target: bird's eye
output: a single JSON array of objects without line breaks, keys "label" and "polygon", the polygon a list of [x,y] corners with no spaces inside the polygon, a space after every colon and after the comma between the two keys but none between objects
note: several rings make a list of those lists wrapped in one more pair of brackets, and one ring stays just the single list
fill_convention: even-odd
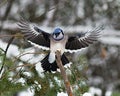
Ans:
[{"label": "bird's eye", "polygon": [[61,33],[56,33],[56,35],[59,35]]}]

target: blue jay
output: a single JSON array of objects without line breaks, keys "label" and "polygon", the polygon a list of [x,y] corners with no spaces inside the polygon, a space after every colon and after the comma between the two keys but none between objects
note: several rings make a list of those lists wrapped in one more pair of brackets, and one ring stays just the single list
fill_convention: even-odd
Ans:
[{"label": "blue jay", "polygon": [[41,61],[42,68],[43,68],[45,72],[47,71],[51,72],[52,71],[56,71],[58,67],[56,63],[55,57],[55,53],[58,49],[61,53],[61,60],[63,64],[64,65],[68,63],[69,63],[69,61],[65,55],[64,53],[67,52],[77,52],[82,48],[88,47],[89,45],[95,43],[93,42],[97,41],[100,35],[101,30],[103,30],[103,26],[98,27],[93,30],[86,32],[77,33],[73,34],[65,34],[62,29],[58,28],[55,29],[51,34],[40,29],[38,26],[30,24],[29,22],[23,19],[18,23],[19,28],[26,39],[33,45],[39,46],[41,48],[46,50],[50,50],[48,55]]}]

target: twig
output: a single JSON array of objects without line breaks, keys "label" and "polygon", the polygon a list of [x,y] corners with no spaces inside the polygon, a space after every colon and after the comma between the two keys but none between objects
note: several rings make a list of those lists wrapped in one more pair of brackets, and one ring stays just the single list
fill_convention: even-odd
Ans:
[{"label": "twig", "polygon": [[56,60],[57,64],[60,69],[61,73],[62,78],[63,76],[65,86],[68,96],[73,96],[72,91],[70,85],[70,83],[67,76],[63,65],[61,59],[61,55],[60,51],[56,51]]},{"label": "twig", "polygon": [[8,49],[14,38],[14,37],[14,36],[10,38],[12,39],[10,39],[6,48],[4,52],[4,55],[1,68],[0,69],[0,74],[2,71],[5,63],[6,57],[6,56]]}]

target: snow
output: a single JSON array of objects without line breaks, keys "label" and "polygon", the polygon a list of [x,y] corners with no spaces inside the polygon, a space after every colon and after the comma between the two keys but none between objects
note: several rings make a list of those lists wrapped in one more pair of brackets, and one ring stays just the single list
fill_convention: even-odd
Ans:
[{"label": "snow", "polygon": [[77,10],[77,16],[80,18],[84,18],[84,2],[82,1],[78,3]]},{"label": "snow", "polygon": [[[27,61],[32,64],[34,63],[38,63],[43,57],[43,53],[42,56],[40,53],[38,56],[34,56],[35,50],[33,47],[24,49],[23,53],[22,51],[21,53],[18,47],[18,46],[11,44],[8,49],[7,54],[7,58],[17,57],[23,61],[27,62],[25,61]],[[7,45],[7,43],[2,41],[1,39],[0,42],[0,49],[1,47],[4,51],[6,49]]]},{"label": "snow", "polygon": [[20,72],[18,71],[23,70],[26,68],[22,67],[21,66],[25,65],[22,63],[24,62],[20,62],[19,61],[18,66],[20,66],[21,67],[17,67],[16,70],[16,71]]},{"label": "snow", "polygon": [[34,89],[32,88],[28,88],[27,90],[20,92],[19,92],[17,96],[34,96]]},{"label": "snow", "polygon": [[43,25],[44,25],[48,26],[50,21],[52,18],[54,14],[55,10],[56,9],[54,9],[50,10],[48,13],[47,11],[46,19],[47,20],[45,20]]},{"label": "snow", "polygon": [[50,82],[50,88],[53,88],[54,86],[53,82],[50,80],[49,84]]},{"label": "snow", "polygon": [[24,78],[21,78],[19,79],[13,83],[21,83],[24,87],[24,85],[26,82]]},{"label": "snow", "polygon": [[68,96],[67,93],[61,92],[59,93],[58,91],[57,96]]},{"label": "snow", "polygon": [[32,77],[32,73],[30,72],[24,72],[22,73],[28,77]]},{"label": "snow", "polygon": [[[87,93],[86,91],[83,95],[84,96],[102,96],[102,90],[98,88],[94,87],[90,87]],[[108,90],[107,92],[106,90],[105,96],[112,96],[112,91]]]},{"label": "snow", "polygon": [[112,91],[106,91],[105,96],[112,96]]},{"label": "snow", "polygon": [[0,17],[4,16],[5,11],[7,6],[7,4],[4,4],[7,2],[1,2],[0,0]]},{"label": "snow", "polygon": [[30,4],[32,1],[33,0],[20,0],[20,7],[21,11],[25,10],[26,6]]},{"label": "snow", "polygon": [[72,75],[72,73],[69,67],[68,69],[67,67],[66,72],[67,75]]},{"label": "snow", "polygon": [[105,36],[107,37],[102,37],[100,38],[100,42],[104,43],[102,44],[115,45],[120,45],[120,37],[109,37]]},{"label": "snow", "polygon": [[108,9],[108,6],[106,2],[102,7],[105,11],[106,10]]},{"label": "snow", "polygon": [[[115,45],[120,45],[120,31],[115,30],[111,28],[106,27],[102,32],[101,35],[102,35],[100,39],[99,40],[100,42],[104,44]],[[95,29],[91,26],[60,26],[64,31],[65,32],[73,33],[75,32],[79,33],[77,32],[84,32],[89,31],[93,29]],[[10,21],[5,21],[3,28],[4,29],[9,29],[14,30],[12,29],[17,29],[17,24]],[[49,33],[53,32],[53,29],[55,29],[51,27],[47,27],[44,25],[45,26],[40,26],[41,29],[44,30]],[[46,48],[46,50],[49,50],[49,48]],[[41,47],[39,46],[35,45],[38,47]],[[83,51],[83,49],[80,50]],[[70,50],[69,52],[71,52]]]},{"label": "snow", "polygon": [[[89,92],[85,92],[83,95],[82,93],[82,96],[102,96],[102,90],[98,88],[92,87],[90,87],[88,91]],[[58,92],[57,95],[58,96],[68,96],[67,93],[62,92]],[[112,96],[112,91],[106,91],[105,96]],[[81,95],[80,95],[80,96],[81,96]]]},{"label": "snow", "polygon": [[34,83],[36,84],[32,85],[36,87],[37,85],[37,89],[39,92],[42,87],[41,84],[37,83],[39,82],[35,80]]},{"label": "snow", "polygon": [[8,80],[11,81],[12,81],[13,78],[12,77],[16,74],[13,72],[9,72],[8,77],[9,77]]},{"label": "snow", "polygon": [[87,92],[82,95],[84,96],[93,96],[91,93]]},{"label": "snow", "polygon": [[[18,28],[17,23],[13,23],[13,21],[5,21],[4,24],[3,29],[8,29],[13,30]],[[0,22],[1,22],[1,21],[0,20]]]},{"label": "snow", "polygon": [[[23,52],[20,52],[19,48],[17,48],[19,47],[13,44],[11,44],[8,49],[7,54],[6,56],[8,56],[6,57],[12,59],[13,57],[17,57],[22,61],[27,62],[31,64],[35,64],[36,69],[39,75],[43,77],[44,77],[42,73],[43,71],[43,70],[40,63],[41,59],[45,56],[43,54],[39,54],[36,56],[34,56],[35,50],[33,47],[24,49]],[[4,51],[6,49],[7,45],[7,43],[2,41],[1,39],[0,42],[0,49],[1,47]],[[18,71],[21,69],[21,67],[16,68],[17,72]],[[23,64],[21,61],[18,65],[18,66],[23,65]],[[30,76],[32,74],[24,73]],[[24,69],[24,68],[23,66],[22,69]]]},{"label": "snow", "polygon": [[[64,32],[74,33],[75,32],[79,33],[80,32],[84,32],[89,31],[95,28],[91,26],[85,26],[79,25],[81,26],[78,25],[76,26],[58,26],[64,30]],[[113,29],[105,26],[105,29],[103,30],[101,35],[103,35],[100,37],[105,37],[102,39],[106,38],[110,38],[108,37],[109,35],[111,39],[111,37],[118,38],[120,38],[117,36],[120,36],[120,31],[116,30]],[[8,29],[13,30],[18,28],[17,23],[14,23],[10,21],[5,21],[4,24],[3,29]],[[40,29],[41,29],[49,33],[53,32],[54,28],[52,27],[47,27],[44,25],[40,25]],[[100,25],[99,23],[98,27]],[[117,37],[114,37],[115,36]]]},{"label": "snow", "polygon": [[98,96],[102,96],[102,90],[98,88],[92,87],[89,88],[89,93],[93,94],[92,95],[92,96],[97,95]]},{"label": "snow", "polygon": [[39,76],[43,78],[44,78],[44,72],[43,74],[44,71],[42,67],[41,66],[40,62],[36,64],[35,67],[36,71],[37,71]]},{"label": "snow", "polygon": [[[21,53],[18,51],[18,47],[15,45],[13,45],[11,44],[7,52],[7,57],[10,58],[14,56],[16,56]],[[3,42],[0,40],[0,49],[1,47],[4,51],[6,49],[7,45],[7,43]]]},{"label": "snow", "polygon": [[36,55],[38,56],[34,56],[35,52],[35,50],[32,46],[31,48],[24,49],[24,52],[18,56],[16,57],[21,57],[19,58],[23,61],[25,61],[31,64],[41,62],[39,61],[43,58],[43,54],[38,55],[40,54]]},{"label": "snow", "polygon": [[103,82],[103,78],[99,76],[97,76],[93,78],[91,77],[89,77],[88,83],[90,83],[91,85],[91,83],[95,85],[102,84]]},{"label": "snow", "polygon": [[62,84],[60,83],[62,83],[61,80],[60,80],[56,77],[54,77],[54,79],[58,85],[59,86],[61,87]]}]

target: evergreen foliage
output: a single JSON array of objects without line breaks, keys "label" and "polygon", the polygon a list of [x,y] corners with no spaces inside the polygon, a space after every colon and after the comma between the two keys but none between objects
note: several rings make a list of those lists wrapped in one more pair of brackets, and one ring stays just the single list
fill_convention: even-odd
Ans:
[{"label": "evergreen foliage", "polygon": [[[17,93],[28,88],[31,88],[31,90],[34,90],[35,94],[35,96],[56,96],[58,92],[65,92],[65,89],[64,84],[59,72],[53,73],[44,73],[43,71],[44,76],[42,77],[40,77],[34,66],[30,64],[28,65],[30,66],[26,66],[26,63],[28,64],[29,63],[25,62],[24,61],[24,65],[19,68],[19,71],[17,68],[17,63],[22,62],[18,60],[20,59],[13,58],[15,59],[7,59],[5,60],[4,71],[0,80],[0,96],[12,96]],[[80,96],[80,95],[88,90],[88,87],[86,83],[87,78],[83,74],[87,67],[87,59],[86,61],[85,56],[81,56],[79,60],[78,58],[78,61],[71,65],[71,67],[66,68],[66,71],[70,72],[71,74],[68,73],[69,79],[72,86],[73,92],[75,95],[76,96]],[[1,48],[0,55],[1,57],[0,62],[3,62],[2,59],[4,57],[4,53],[2,49]],[[24,73],[28,72],[32,75],[31,76]],[[21,79],[22,81],[22,82],[20,81]]]}]

